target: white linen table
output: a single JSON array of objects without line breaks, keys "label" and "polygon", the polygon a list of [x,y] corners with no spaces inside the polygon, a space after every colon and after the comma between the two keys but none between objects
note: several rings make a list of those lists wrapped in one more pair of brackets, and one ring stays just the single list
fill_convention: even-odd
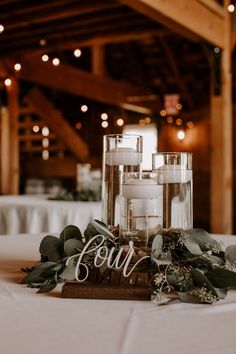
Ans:
[{"label": "white linen table", "polygon": [[101,203],[99,202],[61,201],[47,200],[47,196],[39,196],[21,195],[19,196],[0,196],[0,234],[9,234],[30,233],[30,234],[46,232],[56,233],[61,231],[66,225],[72,224],[77,225],[83,232],[91,218],[101,219]]},{"label": "white linen table", "polygon": [[[181,303],[171,304],[159,307],[151,302],[66,299],[60,298],[60,287],[50,294],[35,294],[35,289],[31,289],[23,285],[18,284],[24,273],[20,272],[20,267],[31,266],[39,257],[38,247],[42,236],[36,235],[25,235],[5,236],[1,235],[0,240],[0,350],[1,354],[66,354],[193,354],[236,354],[236,346],[235,324],[236,320],[236,291],[229,292],[227,299],[214,305],[201,305]],[[225,243],[236,243],[236,238],[230,237],[224,237]]]}]

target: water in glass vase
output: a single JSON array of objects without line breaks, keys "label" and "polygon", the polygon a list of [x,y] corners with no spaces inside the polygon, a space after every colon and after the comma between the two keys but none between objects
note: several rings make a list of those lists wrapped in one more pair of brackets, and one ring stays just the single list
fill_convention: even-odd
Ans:
[{"label": "water in glass vase", "polygon": [[163,183],[163,228],[166,229],[172,228],[189,229],[193,227],[193,221],[192,202],[191,198],[192,194],[192,181],[191,179],[184,183]]},{"label": "water in glass vase", "polygon": [[115,226],[119,224],[120,220],[120,205],[119,203],[121,187],[121,182],[122,174],[128,172],[140,172],[140,166],[142,158],[142,153],[137,152],[130,148],[120,148],[113,151],[106,152],[104,157],[103,174],[104,183],[103,186],[103,196],[102,200],[103,204],[102,211],[103,209],[103,214],[102,218],[105,223],[110,226]]}]

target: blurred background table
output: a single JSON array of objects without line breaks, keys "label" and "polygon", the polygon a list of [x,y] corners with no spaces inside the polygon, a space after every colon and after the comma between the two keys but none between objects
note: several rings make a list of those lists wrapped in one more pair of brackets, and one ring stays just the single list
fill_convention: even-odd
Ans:
[{"label": "blurred background table", "polygon": [[78,226],[83,232],[91,218],[101,219],[101,202],[59,201],[48,200],[48,196],[42,195],[33,196],[27,195],[22,195],[20,196],[0,196],[0,234],[7,234],[30,233],[32,234],[46,232],[56,233],[61,231],[63,227],[69,224],[73,224]]}]

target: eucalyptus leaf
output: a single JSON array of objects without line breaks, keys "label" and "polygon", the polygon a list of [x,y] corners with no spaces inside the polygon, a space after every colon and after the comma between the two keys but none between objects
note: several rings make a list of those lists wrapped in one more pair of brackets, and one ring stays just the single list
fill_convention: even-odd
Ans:
[{"label": "eucalyptus leaf", "polygon": [[214,239],[211,236],[208,232],[202,229],[195,228],[195,229],[186,230],[182,232],[183,236],[190,238],[193,241],[199,245],[202,251],[207,251],[207,250],[215,248],[215,247],[220,248],[219,243]]},{"label": "eucalyptus leaf", "polygon": [[187,237],[184,241],[184,244],[188,251],[192,254],[197,256],[201,256],[203,253],[199,245],[188,238]]},{"label": "eucalyptus leaf", "polygon": [[173,270],[168,270],[166,275],[168,283],[173,286],[175,290],[182,292],[186,292],[187,291],[193,287],[193,279],[191,274],[190,273],[190,272],[180,270],[180,271],[175,270],[171,269]]},{"label": "eucalyptus leaf", "polygon": [[108,238],[113,239],[115,238],[111,231],[110,232],[107,226],[107,225],[100,221],[95,219],[96,220],[91,220],[90,224],[97,230],[97,234],[101,234],[107,237]]},{"label": "eucalyptus leaf", "polygon": [[82,241],[82,235],[80,230],[77,226],[73,225],[67,225],[60,234],[60,238],[63,242],[64,244],[67,240],[72,239],[76,239]]},{"label": "eucalyptus leaf", "polygon": [[229,261],[230,262],[236,262],[236,245],[231,245],[227,246],[227,247],[225,251],[225,259]]},{"label": "eucalyptus leaf", "polygon": [[167,253],[163,253],[163,252],[159,254],[156,257],[155,254],[152,254],[152,258],[151,256],[152,261],[158,265],[158,266],[171,264],[172,262],[171,252],[169,250]]},{"label": "eucalyptus leaf", "polygon": [[64,244],[64,251],[67,256],[72,256],[81,252],[85,245],[82,241],[75,239],[68,239]]},{"label": "eucalyptus leaf", "polygon": [[215,269],[211,270],[205,274],[207,278],[211,282],[214,287],[219,288],[235,288],[236,286],[236,273],[229,270],[223,269]]},{"label": "eucalyptus leaf", "polygon": [[59,276],[61,279],[66,280],[75,280],[75,275],[76,265],[74,263],[73,259],[69,261],[67,265],[63,271]]},{"label": "eucalyptus leaf", "polygon": [[205,259],[208,261],[213,264],[217,264],[219,265],[224,263],[224,260],[221,258],[217,256],[212,255],[204,254],[203,258],[204,256],[204,260]]},{"label": "eucalyptus leaf", "polygon": [[225,299],[227,295],[227,288],[215,288],[215,292],[216,291],[219,298],[220,299]]},{"label": "eucalyptus leaf", "polygon": [[21,282],[22,284],[33,283],[41,283],[47,279],[49,277],[62,268],[62,265],[55,262],[45,262],[41,264],[36,268],[34,268],[32,272],[26,275]]},{"label": "eucalyptus leaf", "polygon": [[45,285],[41,286],[37,292],[38,293],[46,293],[52,291],[57,285],[57,284],[54,280]]},{"label": "eucalyptus leaf", "polygon": [[186,292],[178,292],[179,299],[183,302],[187,303],[191,303],[200,304],[202,303],[199,298],[189,294]]},{"label": "eucalyptus leaf", "polygon": [[63,257],[64,253],[63,244],[62,240],[56,237],[50,235],[46,235],[41,241],[39,250],[42,256],[47,258],[48,261],[56,261],[54,262],[60,261]]},{"label": "eucalyptus leaf", "polygon": [[161,253],[163,245],[163,237],[160,235],[156,235],[153,240],[152,245],[152,253],[155,253],[156,256]]},{"label": "eucalyptus leaf", "polygon": [[199,288],[205,288],[207,292],[209,292],[218,299],[218,295],[214,287],[209,278],[204,275],[200,270],[196,269],[190,269],[190,274],[192,275],[193,279],[193,283]]}]

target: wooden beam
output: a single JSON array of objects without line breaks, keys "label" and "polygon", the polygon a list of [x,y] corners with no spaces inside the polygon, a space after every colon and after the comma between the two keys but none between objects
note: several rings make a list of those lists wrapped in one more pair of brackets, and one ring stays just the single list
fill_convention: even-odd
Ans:
[{"label": "wooden beam", "polygon": [[[50,62],[43,63],[40,58],[29,57],[21,60],[22,70],[16,74],[19,78],[39,84],[59,90],[75,95],[76,95],[99,101],[103,103],[116,105],[122,108],[145,114],[151,114],[152,110],[148,106],[142,106],[126,102],[126,97],[132,96],[144,95],[148,93],[142,88],[128,83],[116,81],[107,77],[102,77],[76,68],[65,64],[61,64],[57,67],[53,66]],[[13,68],[13,62],[8,62],[9,67]]]},{"label": "wooden beam", "polygon": [[9,194],[10,186],[9,187],[10,175],[10,152],[9,133],[10,129],[9,118],[9,113],[7,109],[7,108],[2,106],[0,110],[1,126],[1,160],[0,158],[1,164],[1,194]]},{"label": "wooden beam", "polygon": [[[164,29],[157,29],[155,25],[151,25],[139,26],[129,29],[123,29],[115,30],[104,33],[96,33],[79,36],[72,37],[65,39],[58,40],[56,43],[48,41],[46,46],[42,48],[37,45],[33,39],[29,40],[25,43],[20,44],[19,42],[12,44],[8,45],[7,50],[8,54],[13,53],[19,55],[26,54],[30,56],[37,54],[41,54],[55,50],[55,46],[61,50],[66,50],[73,49],[79,47],[89,47],[95,45],[104,45],[112,43],[117,43],[135,40],[149,39],[156,35],[161,36],[169,36],[173,35],[173,33]],[[3,55],[6,51],[1,44],[1,51]]]},{"label": "wooden beam", "polygon": [[61,159],[56,157],[50,157],[47,161],[41,159],[43,158],[35,158],[32,160],[27,160],[25,166],[24,174],[28,177],[33,177],[36,175],[40,178],[59,177],[63,178],[72,177],[76,177],[76,166],[77,162],[76,159],[70,158],[65,158]]},{"label": "wooden beam", "polygon": [[47,136],[46,137],[41,134],[27,134],[21,135],[18,137],[19,141],[26,141],[24,142],[33,141],[38,141],[43,139],[44,138],[48,138],[50,140],[56,140],[57,138],[57,136],[53,133],[51,133]]},{"label": "wooden beam", "polygon": [[74,155],[78,160],[78,161],[85,162],[87,161],[89,153],[88,146],[69,124],[62,116],[62,115],[43,94],[39,89],[35,88],[30,91],[25,99],[28,104],[33,107],[34,110],[43,121],[47,124],[49,128],[53,130],[58,137],[58,138],[62,140],[67,147]]},{"label": "wooden beam", "polygon": [[62,6],[59,3],[59,6],[55,6],[51,12],[49,9],[40,9],[36,10],[32,8],[32,12],[24,14],[20,14],[12,17],[12,13],[0,14],[0,20],[4,22],[5,26],[10,29],[14,28],[18,28],[21,26],[27,26],[30,24],[44,24],[49,21],[53,21],[61,19],[66,19],[71,17],[80,16],[88,13],[101,11],[105,9],[111,9],[116,8],[120,6],[120,4],[115,2],[111,2],[107,0],[95,0],[91,2],[79,2],[67,3]]},{"label": "wooden beam", "polygon": [[129,6],[135,10],[149,17],[188,38],[192,36],[196,36],[222,48],[225,46],[224,38],[224,18],[217,13],[197,0],[180,0],[176,1],[170,0],[119,0],[120,2]]},{"label": "wooden beam", "polygon": [[[222,53],[221,67],[222,87],[221,97],[212,97],[211,105],[212,109],[211,115],[212,129],[211,144],[212,148],[211,165],[211,218],[212,232],[217,233],[232,234],[233,219],[232,202],[233,194],[233,188],[232,155],[233,151],[232,136],[232,84],[231,61],[231,20],[230,13],[226,12],[226,16],[223,29],[221,31],[225,33],[224,46]],[[230,0],[225,0],[225,10],[226,10]]]},{"label": "wooden beam", "polygon": [[92,48],[92,71],[94,75],[106,76],[106,70],[105,51],[105,46],[98,45],[94,45]]},{"label": "wooden beam", "polygon": [[9,116],[9,129],[10,127],[9,134],[10,154],[9,177],[10,184],[9,187],[9,194],[18,194],[19,192],[19,151],[18,132],[18,128],[19,106],[19,90],[17,78],[11,77],[11,85],[6,87],[7,93],[7,97]]}]

